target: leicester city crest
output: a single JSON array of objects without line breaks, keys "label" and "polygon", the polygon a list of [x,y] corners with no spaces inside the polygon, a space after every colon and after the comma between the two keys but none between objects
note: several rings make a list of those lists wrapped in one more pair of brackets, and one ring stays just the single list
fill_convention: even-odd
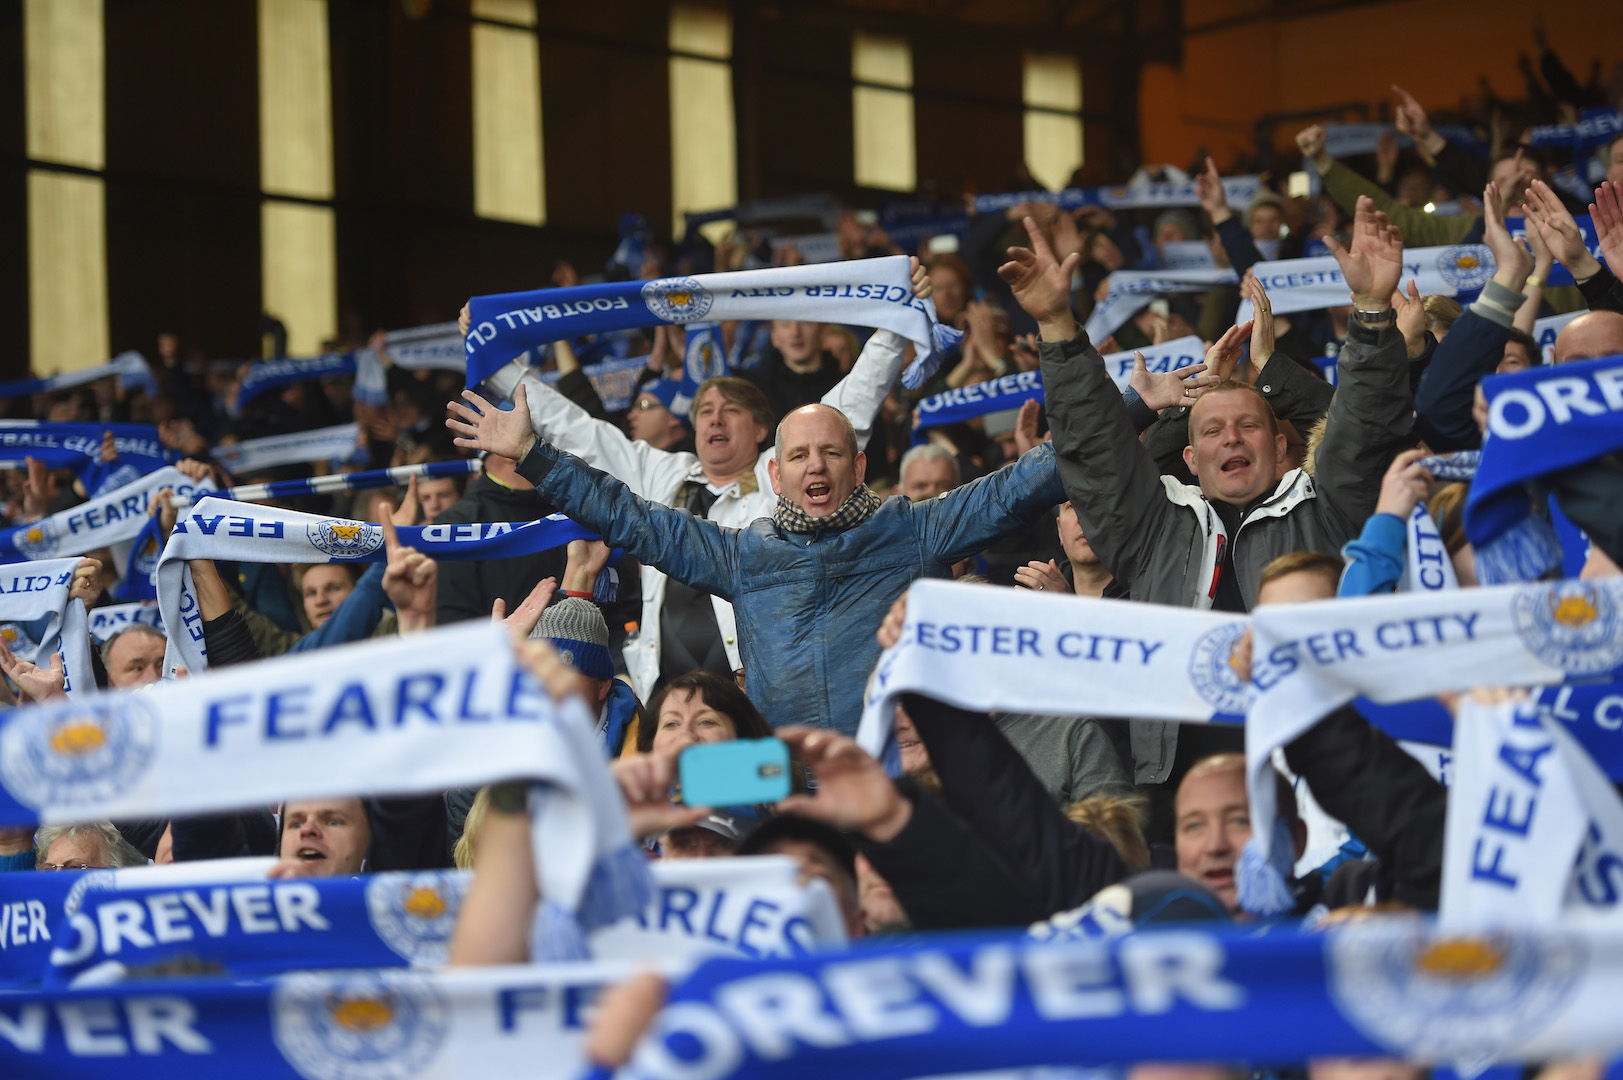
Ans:
[{"label": "leicester city crest", "polygon": [[159,716],[153,707],[139,696],[119,699],[91,699],[47,707],[15,711],[0,734],[0,780],[14,797],[27,806],[63,808],[95,805],[119,797],[139,783],[152,764],[159,738]]},{"label": "leicester city crest", "polygon": [[1445,248],[1437,257],[1436,268],[1438,273],[1446,283],[1457,291],[1464,292],[1479,290],[1488,282],[1496,271],[1496,262],[1491,251],[1486,245],[1456,245]]},{"label": "leicester city crest", "polygon": [[1194,643],[1188,670],[1191,682],[1197,692],[1221,714],[1241,715],[1247,712],[1250,703],[1251,691],[1248,678],[1243,678],[1236,666],[1238,645],[1246,629],[1245,622],[1233,622],[1206,632]]},{"label": "leicester city crest", "polygon": [[272,1035],[276,1046],[288,1063],[306,1080],[406,1080],[425,1072],[442,1049],[449,1030],[449,1006],[429,979],[410,972],[382,970],[341,973],[294,973],[279,980],[271,999]]},{"label": "leicester city crest", "polygon": [[650,312],[663,321],[671,323],[686,323],[703,319],[712,307],[712,296],[696,279],[689,277],[655,279],[641,286],[641,295]]},{"label": "leicester city crest", "polygon": [[1623,665],[1623,629],[1620,625],[1618,588],[1612,582],[1569,580],[1529,586],[1518,591],[1511,604],[1514,627],[1524,646],[1543,662],[1573,675],[1599,675]]},{"label": "leicester city crest", "polygon": [[1370,920],[1331,931],[1327,952],[1332,1000],[1351,1025],[1395,1055],[1430,1062],[1489,1063],[1543,1032],[1573,999],[1587,964],[1585,953],[1577,941],[1558,932],[1525,932],[1512,936],[1444,937],[1411,920]]},{"label": "leicester city crest", "polygon": [[31,524],[19,527],[13,534],[13,542],[19,552],[29,559],[38,560],[51,558],[56,554],[60,545],[60,536],[49,518],[45,518]]},{"label": "leicester city crest", "polygon": [[414,966],[439,966],[445,963],[451,937],[467,882],[466,875],[455,872],[429,872],[375,875],[368,883],[365,898],[371,926],[386,946]]},{"label": "leicester city crest", "polygon": [[375,524],[334,519],[326,519],[307,526],[307,538],[314,547],[335,559],[352,560],[364,558],[379,550],[383,545],[382,528]]}]

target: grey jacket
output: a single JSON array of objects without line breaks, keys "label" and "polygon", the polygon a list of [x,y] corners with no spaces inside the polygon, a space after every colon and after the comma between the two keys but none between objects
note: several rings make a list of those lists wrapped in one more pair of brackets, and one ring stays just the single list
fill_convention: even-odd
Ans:
[{"label": "grey jacket", "polygon": [[[1405,345],[1399,330],[1369,330],[1355,322],[1338,360],[1338,387],[1330,401],[1325,436],[1317,451],[1314,477],[1299,469],[1284,474],[1270,497],[1250,510],[1232,537],[1200,489],[1161,475],[1152,456],[1138,440],[1120,394],[1084,332],[1068,343],[1042,343],[1040,353],[1046,403],[1061,480],[1092,548],[1135,601],[1209,608],[1215,598],[1223,544],[1232,545],[1236,580],[1247,610],[1255,603],[1261,569],[1276,557],[1303,549],[1336,553],[1357,535],[1376,505],[1381,477],[1392,458],[1409,440],[1412,405]],[[1168,777],[1176,749],[1176,725],[1134,722],[1132,731],[1137,783],[1160,783]],[[1290,402],[1308,400],[1298,381],[1313,378],[1288,358],[1277,355],[1259,374],[1255,385],[1292,422]]]}]

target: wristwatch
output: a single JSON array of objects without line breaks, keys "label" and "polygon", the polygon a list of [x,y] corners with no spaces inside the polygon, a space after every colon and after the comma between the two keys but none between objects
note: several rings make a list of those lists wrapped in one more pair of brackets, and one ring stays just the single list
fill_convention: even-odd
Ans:
[{"label": "wristwatch", "polygon": [[1354,318],[1361,324],[1367,327],[1373,324],[1388,323],[1395,324],[1395,310],[1389,307],[1385,309],[1373,310],[1355,309]]}]

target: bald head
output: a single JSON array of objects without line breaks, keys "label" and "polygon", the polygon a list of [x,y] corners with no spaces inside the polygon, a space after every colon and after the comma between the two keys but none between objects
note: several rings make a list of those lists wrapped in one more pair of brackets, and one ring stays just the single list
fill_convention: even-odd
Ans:
[{"label": "bald head", "polygon": [[1559,364],[1623,354],[1623,313],[1611,311],[1590,311],[1569,322],[1557,336],[1554,348],[1554,363]]},{"label": "bald head", "polygon": [[833,514],[863,481],[865,470],[865,457],[859,450],[853,426],[842,412],[826,405],[814,404],[794,410],[784,417],[778,428],[775,457],[768,464],[769,478],[776,493],[797,504],[812,519]]}]

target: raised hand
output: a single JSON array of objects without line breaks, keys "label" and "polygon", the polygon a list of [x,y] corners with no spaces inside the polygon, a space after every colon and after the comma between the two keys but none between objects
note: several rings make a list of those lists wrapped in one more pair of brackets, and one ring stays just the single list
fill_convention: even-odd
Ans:
[{"label": "raised hand", "polygon": [[1215,380],[1211,385],[1232,379],[1242,357],[1242,346],[1249,338],[1254,328],[1252,319],[1232,327],[1207,349],[1204,367]]},{"label": "raised hand", "polygon": [[394,522],[395,508],[386,501],[381,504],[385,512],[381,525],[384,536],[387,563],[382,583],[384,591],[397,610],[401,635],[418,632],[433,627],[436,615],[437,563],[431,558],[400,543]]},{"label": "raised hand", "polygon": [[61,652],[51,655],[49,668],[40,668],[35,664],[15,656],[4,642],[0,640],[0,668],[21,690],[25,696],[37,703],[66,699],[65,684],[65,672]]},{"label": "raised hand", "polygon": [[31,457],[25,457],[26,475],[24,490],[24,513],[27,520],[36,520],[45,516],[57,494],[57,485],[55,477],[42,461]]},{"label": "raised hand", "polygon": [[1208,156],[1205,160],[1205,169],[1195,177],[1195,188],[1202,207],[1215,225],[1227,220],[1234,215],[1227,202],[1225,191],[1213,159]]},{"label": "raised hand", "polygon": [[610,770],[619,786],[625,800],[629,825],[634,835],[640,839],[657,836],[674,829],[694,824],[710,814],[710,808],[681,806],[671,802],[670,789],[677,777],[677,763],[674,755],[640,753],[627,757],[620,757],[610,762]]},{"label": "raised hand", "polygon": [[1405,451],[1396,456],[1383,477],[1375,512],[1390,514],[1406,522],[1419,502],[1426,497],[1432,475],[1419,464],[1428,452],[1418,448]]},{"label": "raised hand", "polygon": [[1252,302],[1254,308],[1250,344],[1250,368],[1253,373],[1261,371],[1273,354],[1275,346],[1274,319],[1270,300],[1262,283],[1255,276],[1248,276],[1243,286],[1243,295]]},{"label": "raised hand", "polygon": [[1426,111],[1412,95],[1402,88],[1394,84],[1390,87],[1399,98],[1394,120],[1398,131],[1409,138],[1427,155],[1434,158],[1447,142],[1431,128]]},{"label": "raised hand", "polygon": [[500,596],[494,600],[492,607],[492,620],[504,624],[511,639],[517,644],[527,640],[557,588],[558,582],[556,578],[550,577],[540,581],[523,600],[516,606],[511,614],[506,613],[506,602]]},{"label": "raised hand", "polygon": [[101,573],[102,565],[96,558],[85,557],[80,560],[75,569],[69,595],[70,599],[78,597],[88,610],[100,596],[103,589]]},{"label": "raised hand", "polygon": [[563,586],[566,592],[592,592],[599,573],[607,564],[611,551],[609,545],[600,540],[573,540],[566,547],[566,565],[563,580]]},{"label": "raised hand", "polygon": [[1542,239],[1557,260],[1566,266],[1576,280],[1584,281],[1599,272],[1600,264],[1587,249],[1582,232],[1555,192],[1544,181],[1535,179],[1528,186],[1525,205],[1526,219],[1530,226],[1538,229]]},{"label": "raised hand", "polygon": [[407,491],[398,508],[392,511],[389,516],[393,525],[397,527],[415,525],[420,515],[420,502],[417,487],[417,478],[414,474],[408,479]]},{"label": "raised hand", "polygon": [[118,457],[115,438],[112,430],[105,430],[99,448],[99,460],[106,465],[117,461]]},{"label": "raised hand", "polygon": [[1411,279],[1408,285],[1408,295],[1401,290],[1395,291],[1392,297],[1392,305],[1396,315],[1396,323],[1405,340],[1407,357],[1415,359],[1425,351],[1426,314],[1416,281]]},{"label": "raised hand", "polygon": [[854,740],[830,730],[794,726],[779,728],[776,733],[816,778],[815,794],[794,794],[778,803],[779,811],[821,821],[844,830],[861,832],[870,839],[882,843],[894,838],[910,820],[913,805],[896,788],[877,760],[860,748]]},{"label": "raised hand", "polygon": [[1000,266],[998,272],[1024,310],[1038,322],[1042,340],[1053,342],[1071,340],[1076,334],[1076,322],[1070,306],[1071,281],[1080,264],[1080,253],[1073,253],[1061,263],[1057,261],[1047,240],[1034,219],[1028,216],[1023,221],[1032,243],[1032,248],[1011,247],[1007,250],[1011,260]]},{"label": "raised hand", "polygon": [[464,390],[462,397],[472,405],[456,401],[448,402],[447,428],[458,436],[453,441],[459,447],[482,450],[518,461],[526,455],[536,440],[531,424],[525,385],[520,382],[513,394],[513,409],[503,412],[472,390]]},{"label": "raised hand", "polygon": [[1192,406],[1203,390],[1223,380],[1218,375],[1204,373],[1209,369],[1205,362],[1170,371],[1153,373],[1147,370],[1147,362],[1142,352],[1134,352],[1134,370],[1129,378],[1129,386],[1137,392],[1146,406],[1157,412],[1166,408]]},{"label": "raised hand", "polygon": [[1033,591],[1046,591],[1060,593],[1068,593],[1072,591],[1056,561],[1051,560],[1047,562],[1031,561],[1024,566],[1015,568],[1014,576],[1018,586]]},{"label": "raised hand", "polygon": [[1495,195],[1494,185],[1490,182],[1485,189],[1483,205],[1484,241],[1492,252],[1496,261],[1494,280],[1516,292],[1520,292],[1534,266],[1534,256],[1508,233],[1501,202]]},{"label": "raised hand", "polygon": [[1295,141],[1306,162],[1313,165],[1316,170],[1322,174],[1335,160],[1327,153],[1324,129],[1318,125],[1312,125],[1297,134]]},{"label": "raised hand", "polygon": [[1385,310],[1401,278],[1403,244],[1401,232],[1368,196],[1360,196],[1357,203],[1350,247],[1345,248],[1331,235],[1324,236],[1324,242],[1336,259],[1353,294],[1355,305],[1362,310]]},{"label": "raised hand", "polygon": [[916,299],[925,299],[932,295],[933,289],[927,268],[922,264],[918,257],[914,256],[910,261],[913,294]]},{"label": "raised hand", "polygon": [[471,315],[469,303],[465,303],[459,311],[458,322],[459,331],[465,338],[471,326]]},{"label": "raised hand", "polygon": [[1623,278],[1623,184],[1605,181],[1595,190],[1595,200],[1589,207],[1599,240],[1602,255],[1614,276]]}]

